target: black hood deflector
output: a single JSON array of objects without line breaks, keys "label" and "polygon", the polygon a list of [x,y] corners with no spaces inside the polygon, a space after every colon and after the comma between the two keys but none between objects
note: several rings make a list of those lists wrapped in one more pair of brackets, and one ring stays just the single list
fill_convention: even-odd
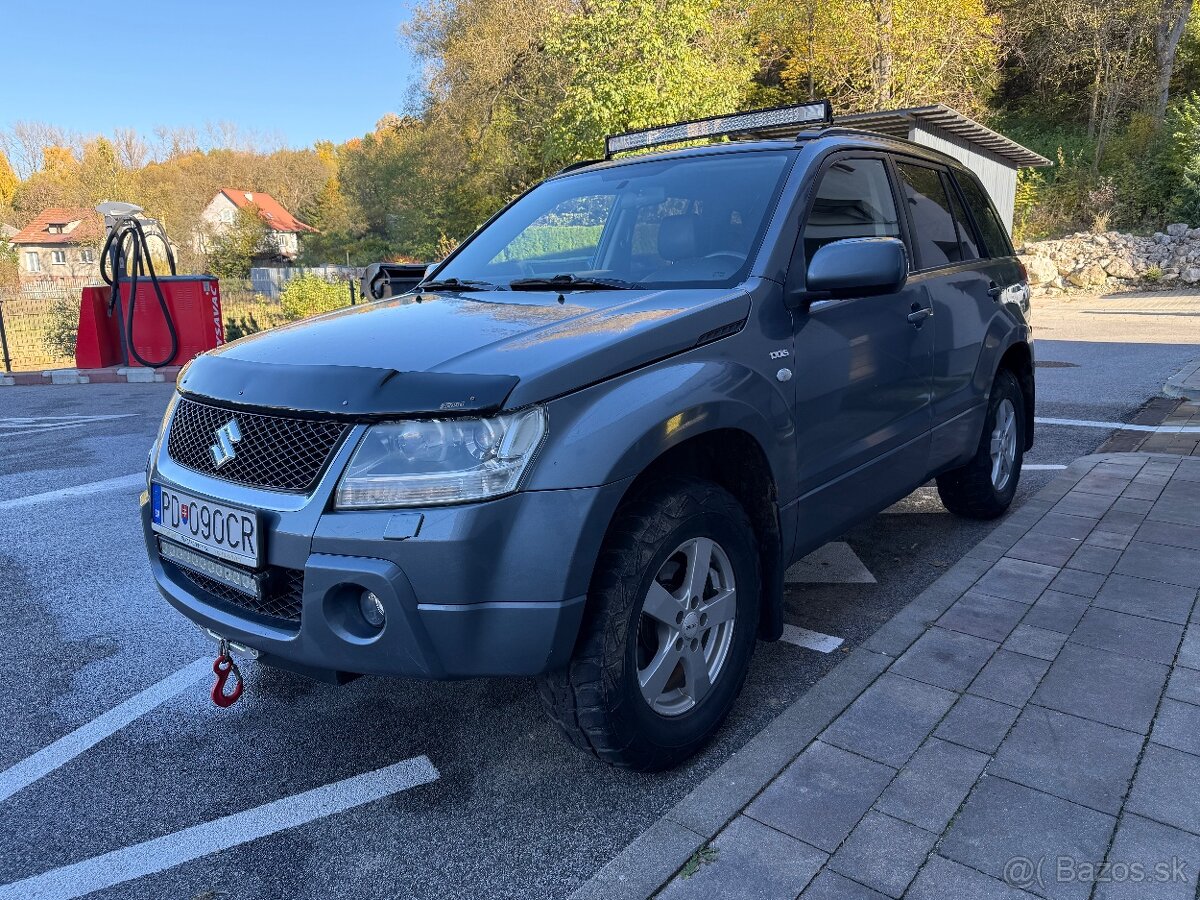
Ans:
[{"label": "black hood deflector", "polygon": [[391,369],[333,365],[293,365],[243,360],[221,355],[206,355],[197,357],[185,371],[178,386],[183,394],[239,407],[276,410],[360,420],[391,418],[402,415],[453,415],[498,412],[520,379],[516,376],[413,372],[401,372]]}]

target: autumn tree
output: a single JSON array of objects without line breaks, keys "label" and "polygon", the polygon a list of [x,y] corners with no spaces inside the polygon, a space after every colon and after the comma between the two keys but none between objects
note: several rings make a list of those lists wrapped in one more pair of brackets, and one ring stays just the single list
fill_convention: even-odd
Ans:
[{"label": "autumn tree", "polygon": [[1102,148],[1119,116],[1146,100],[1147,86],[1154,83],[1149,51],[1153,0],[1007,0],[1001,11],[1014,42],[1013,52],[1020,65],[1011,69],[1014,84],[1009,85],[1009,94],[1024,94],[1045,113],[1082,117],[1087,124],[1087,136]]},{"label": "autumn tree", "polygon": [[1160,124],[1164,121],[1170,97],[1170,90],[1177,52],[1193,7],[1193,0],[1158,0],[1153,32],[1153,40],[1157,73],[1154,113],[1155,120]]},{"label": "autumn tree", "polygon": [[759,69],[759,84],[775,85],[779,100],[829,96],[839,112],[946,103],[968,114],[982,115],[995,84],[1001,52],[1000,21],[981,0],[852,0],[838,5],[809,0],[767,0],[754,6],[752,20],[758,34],[756,44],[760,59],[769,63]]},{"label": "autumn tree", "polygon": [[10,164],[6,155],[0,150],[0,207],[7,207],[11,205],[19,183],[18,179]]}]

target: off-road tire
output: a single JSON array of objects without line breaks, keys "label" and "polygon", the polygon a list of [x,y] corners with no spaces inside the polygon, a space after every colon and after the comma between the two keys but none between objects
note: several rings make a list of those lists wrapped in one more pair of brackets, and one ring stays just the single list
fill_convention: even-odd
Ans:
[{"label": "off-road tire", "polygon": [[[625,503],[617,512],[597,561],[577,642],[569,666],[539,678],[539,695],[549,715],[573,744],[611,764],[639,771],[658,771],[675,766],[696,752],[717,731],[743,685],[756,640],[761,590],[760,566],[754,531],[743,507],[726,491],[714,483],[690,477],[665,480]],[[643,696],[638,680],[635,650],[642,607],[652,580],[677,546],[694,537],[708,537],[718,542],[728,557],[736,578],[736,613],[728,656],[709,692],[684,714],[669,717],[658,714]]]},{"label": "off-road tire", "polygon": [[[954,514],[968,518],[986,520],[996,518],[1006,512],[1014,498],[1021,471],[1026,438],[1025,399],[1014,374],[1003,368],[996,375],[989,400],[988,408],[976,453],[966,465],[946,472],[937,477],[938,492],[945,507]],[[1015,411],[1016,443],[1016,455],[1011,475],[1003,490],[996,490],[992,478],[991,440],[999,407],[1006,398],[1012,403]]]}]

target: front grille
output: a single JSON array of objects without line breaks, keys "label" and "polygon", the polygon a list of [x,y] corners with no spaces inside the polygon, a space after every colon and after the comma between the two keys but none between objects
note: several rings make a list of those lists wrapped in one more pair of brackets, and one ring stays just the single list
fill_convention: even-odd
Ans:
[{"label": "front grille", "polygon": [[281,567],[270,567],[265,588],[261,597],[251,596],[199,572],[177,566],[180,572],[198,588],[224,604],[265,617],[298,624],[301,620],[303,585],[303,571]]},{"label": "front grille", "polygon": [[[168,455],[178,463],[197,472],[242,485],[292,493],[306,493],[312,490],[330,458],[352,426],[347,424],[232,411],[181,397],[173,415],[167,446]],[[232,447],[234,454],[218,467],[211,448],[218,443],[217,431],[234,419],[241,437]]]}]

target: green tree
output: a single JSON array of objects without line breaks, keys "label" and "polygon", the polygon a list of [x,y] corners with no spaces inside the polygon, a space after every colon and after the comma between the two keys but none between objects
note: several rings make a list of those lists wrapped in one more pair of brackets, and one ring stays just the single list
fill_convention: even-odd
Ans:
[{"label": "green tree", "polygon": [[1172,175],[1176,186],[1170,204],[1170,218],[1200,225],[1200,95],[1193,93],[1177,100],[1168,110],[1166,117],[1166,127],[1172,138],[1166,170]]},{"label": "green tree", "polygon": [[252,206],[237,209],[232,224],[220,231],[212,238],[207,254],[207,270],[220,278],[237,279],[248,278],[253,259],[267,249],[268,230],[256,207]]},{"label": "green tree", "polygon": [[720,4],[714,0],[593,0],[580,13],[559,16],[544,39],[545,52],[569,73],[563,92],[550,111],[545,156],[556,164],[601,155],[606,134],[737,109],[755,67],[752,56],[740,33],[720,27],[728,21],[719,16]]}]

